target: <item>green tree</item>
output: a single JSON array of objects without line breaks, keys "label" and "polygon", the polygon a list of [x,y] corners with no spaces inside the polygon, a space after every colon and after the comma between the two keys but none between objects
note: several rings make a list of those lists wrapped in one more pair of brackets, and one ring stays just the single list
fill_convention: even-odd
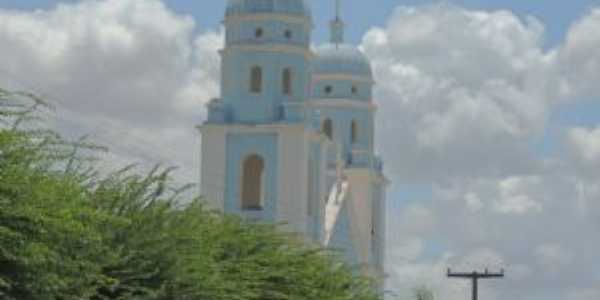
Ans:
[{"label": "green tree", "polygon": [[[101,285],[105,279],[101,272],[103,263],[110,255],[102,235],[96,228],[97,224],[111,222],[111,216],[98,211],[87,205],[88,193],[83,184],[85,180],[83,174],[69,171],[75,162],[69,153],[74,146],[62,142],[59,137],[51,132],[38,129],[22,129],[21,125],[34,121],[34,113],[43,103],[28,94],[13,94],[0,90],[0,115],[1,119],[0,142],[0,295],[4,299],[74,299],[93,295],[97,286]],[[14,97],[30,99],[30,103],[15,101]]]},{"label": "green tree", "polygon": [[413,290],[415,300],[434,300],[434,295],[432,290],[425,286],[421,286],[416,288]]},{"label": "green tree", "polygon": [[170,169],[156,168],[145,175],[139,175],[132,166],[102,177],[97,173],[91,158],[100,149],[82,140],[74,143],[64,141],[57,134],[44,128],[38,117],[48,110],[48,106],[33,95],[0,90],[0,299],[121,299],[282,300],[319,299],[342,300],[378,300],[371,280],[356,275],[352,268],[344,264],[336,254],[308,244],[301,238],[280,232],[275,225],[247,223],[237,218],[208,211],[203,207],[201,199],[189,199],[184,192],[188,187],[174,187],[170,180]]}]

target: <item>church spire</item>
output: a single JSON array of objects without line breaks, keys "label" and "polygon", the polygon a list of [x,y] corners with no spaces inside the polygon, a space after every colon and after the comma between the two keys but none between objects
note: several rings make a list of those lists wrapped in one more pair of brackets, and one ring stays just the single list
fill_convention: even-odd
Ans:
[{"label": "church spire", "polygon": [[344,22],[341,20],[340,15],[340,0],[335,0],[336,8],[336,15],[334,20],[332,20],[330,24],[331,28],[331,40],[330,38],[331,43],[337,44],[336,45],[336,46],[344,42]]}]

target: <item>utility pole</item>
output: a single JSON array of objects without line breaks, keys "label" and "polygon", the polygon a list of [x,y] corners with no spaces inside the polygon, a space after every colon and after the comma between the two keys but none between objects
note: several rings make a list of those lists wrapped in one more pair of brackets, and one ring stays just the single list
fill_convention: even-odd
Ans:
[{"label": "utility pole", "polygon": [[485,279],[504,278],[504,269],[502,269],[500,273],[490,273],[487,268],[484,273],[474,271],[470,273],[463,272],[452,272],[451,269],[448,269],[447,274],[448,278],[452,278],[471,279],[472,281],[472,300],[478,300],[478,283],[479,279]]}]

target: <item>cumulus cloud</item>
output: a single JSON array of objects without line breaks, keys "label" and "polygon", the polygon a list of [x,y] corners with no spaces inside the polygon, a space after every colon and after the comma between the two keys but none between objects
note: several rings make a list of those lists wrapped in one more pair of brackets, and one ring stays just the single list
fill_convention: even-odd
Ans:
[{"label": "cumulus cloud", "polygon": [[596,8],[572,26],[567,35],[565,42],[560,48],[560,62],[561,72],[564,74],[567,85],[567,96],[571,97],[575,97],[579,96],[597,98],[600,96],[600,88],[597,82],[600,77],[600,55],[598,55],[598,50],[600,46],[600,33],[598,29],[600,26],[600,8]]},{"label": "cumulus cloud", "polygon": [[544,269],[556,275],[557,275],[559,271],[567,265],[572,263],[573,259],[573,254],[564,249],[561,245],[555,244],[545,244],[536,248],[534,252],[538,262],[542,267]]},{"label": "cumulus cloud", "polygon": [[600,289],[574,289],[569,292],[569,293],[566,299],[569,300],[593,300],[600,299]]},{"label": "cumulus cloud", "polygon": [[[379,105],[377,143],[387,163],[387,171],[394,183],[432,185],[432,195],[393,207],[389,221],[389,287],[407,297],[413,287],[427,285],[434,289],[438,299],[463,300],[469,291],[468,282],[446,280],[445,269],[507,268],[507,279],[481,287],[484,299],[583,300],[598,299],[597,274],[590,266],[597,264],[600,223],[600,129],[593,127],[560,128],[566,152],[543,158],[531,145],[546,137],[555,104],[568,105],[575,99],[599,97],[600,50],[600,9],[593,10],[571,27],[563,44],[549,50],[543,48],[544,25],[533,17],[519,17],[509,11],[475,11],[447,4],[397,8],[385,27],[372,29],[364,35],[361,47],[372,60],[377,81],[376,100]],[[224,36],[220,30],[204,31],[190,17],[174,14],[160,0],[105,0],[61,4],[49,10],[21,11],[0,9],[0,84],[37,91],[57,104],[56,127],[71,137],[89,134],[91,138],[114,149],[105,161],[118,165],[134,162],[153,163],[181,166],[180,176],[183,181],[197,181],[199,141],[193,126],[203,121],[204,103],[219,93],[219,50]]]},{"label": "cumulus cloud", "polygon": [[501,213],[512,213],[516,214],[537,213],[541,212],[543,208],[539,200],[535,199],[535,196],[541,194],[537,193],[532,194],[526,190],[529,187],[539,187],[541,182],[539,178],[535,177],[530,177],[528,178],[510,178],[500,181],[498,185],[498,197],[494,204],[494,209]]},{"label": "cumulus cloud", "polygon": [[[587,187],[587,208],[581,210],[577,202],[579,198],[576,181],[570,175],[564,176],[549,170],[536,176],[510,177],[499,179],[462,180],[446,185],[436,185],[432,198],[423,203],[408,205],[404,212],[390,215],[389,258],[390,288],[403,292],[413,286],[429,282],[440,298],[454,300],[464,299],[470,290],[461,288],[461,283],[444,279],[445,269],[451,267],[456,270],[465,271],[490,269],[496,271],[504,267],[507,271],[507,277],[500,281],[483,285],[483,292],[488,293],[485,299],[500,299],[520,297],[530,299],[564,299],[573,285],[583,289],[593,287],[596,270],[590,266],[596,265],[597,257],[593,250],[600,246],[600,241],[594,237],[600,229],[598,216],[592,208],[598,204],[596,192]],[[419,222],[409,221],[411,216],[426,216],[436,221],[429,224],[417,218]],[[414,227],[414,223],[428,225]],[[472,209],[474,202],[476,209]]]},{"label": "cumulus cloud", "polygon": [[571,155],[573,160],[581,169],[594,174],[600,165],[600,128],[592,128],[592,129],[577,127],[568,130],[565,143]]},{"label": "cumulus cloud", "polygon": [[[393,181],[433,185],[433,193],[430,199],[414,199],[390,216],[390,286],[405,290],[422,282],[430,282],[441,299],[463,299],[468,292],[457,283],[450,283],[442,277],[447,266],[465,270],[505,267],[508,271],[506,280],[484,286],[485,299],[567,299],[575,285],[581,291],[595,286],[594,256],[589,249],[600,246],[600,240],[592,237],[599,231],[600,167],[599,129],[559,127],[567,151],[544,156],[533,146],[536,142],[547,138],[552,115],[559,105],[568,105],[583,95],[599,95],[597,88],[597,32],[598,10],[593,11],[572,26],[564,44],[548,50],[543,47],[544,25],[533,17],[519,17],[509,11],[474,11],[447,4],[397,8],[385,27],[372,29],[364,36],[361,47],[372,60],[378,85],[375,99],[379,105],[378,141]],[[414,224],[429,224],[420,219],[426,217],[435,220],[428,227]],[[596,295],[591,292],[576,296]]]},{"label": "cumulus cloud", "polygon": [[[528,150],[531,139],[542,134],[549,112],[549,107],[556,99],[558,77],[554,63],[555,55],[542,50],[544,27],[535,18],[528,18],[524,21],[507,11],[490,12],[470,11],[452,5],[442,4],[415,8],[409,7],[398,7],[386,27],[372,29],[364,37],[362,47],[372,60],[378,86],[376,97],[381,107],[379,120],[381,151],[388,160],[389,170],[401,180],[425,179],[446,180],[457,175],[474,177],[505,174],[516,170],[527,172],[536,168]],[[403,155],[397,155],[399,149]]]},{"label": "cumulus cloud", "polygon": [[7,78],[12,82],[19,82],[21,88],[32,89],[46,97],[57,107],[57,127],[69,136],[91,135],[92,139],[109,147],[114,151],[106,159],[110,162],[162,163],[181,167],[186,181],[195,181],[194,158],[198,137],[192,126],[202,121],[204,105],[216,93],[218,76],[214,63],[217,50],[221,45],[219,32],[208,32],[197,37],[195,23],[191,17],[178,15],[170,11],[163,2],[156,0],[110,0],[106,1],[84,1],[73,4],[58,4],[54,9],[33,11],[0,10],[0,78]]},{"label": "cumulus cloud", "polygon": [[[490,266],[490,262],[500,265],[503,259],[499,254],[490,249],[481,248],[474,250],[463,256],[458,256],[452,253],[444,253],[436,260],[413,260],[394,265],[394,276],[390,279],[391,283],[397,290],[396,295],[401,299],[412,299],[412,293],[416,287],[425,287],[432,290],[437,299],[459,300],[465,299],[471,290],[469,281],[463,280],[450,280],[446,277],[447,267],[452,266],[455,270],[471,270],[474,268],[485,268]],[[480,297],[493,300],[502,299],[496,291],[487,289],[481,289]],[[499,269],[490,269],[490,271],[499,271]]]}]

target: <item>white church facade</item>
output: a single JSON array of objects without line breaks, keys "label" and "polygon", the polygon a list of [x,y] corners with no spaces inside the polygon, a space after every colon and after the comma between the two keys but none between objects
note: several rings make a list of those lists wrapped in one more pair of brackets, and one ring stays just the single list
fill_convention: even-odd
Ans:
[{"label": "white church facade", "polygon": [[287,224],[289,230],[300,233],[316,243],[342,251],[349,262],[365,273],[383,279],[385,238],[385,191],[388,183],[383,171],[382,160],[375,155],[374,120],[377,108],[372,98],[373,78],[370,63],[361,51],[343,41],[344,24],[338,16],[331,23],[331,41],[311,50],[312,15],[308,4],[303,0],[228,0],[225,18],[225,47],[221,51],[222,63],[221,98],[209,102],[207,120],[199,127],[202,135],[202,154],[201,187],[203,195],[215,209],[260,221]]}]

